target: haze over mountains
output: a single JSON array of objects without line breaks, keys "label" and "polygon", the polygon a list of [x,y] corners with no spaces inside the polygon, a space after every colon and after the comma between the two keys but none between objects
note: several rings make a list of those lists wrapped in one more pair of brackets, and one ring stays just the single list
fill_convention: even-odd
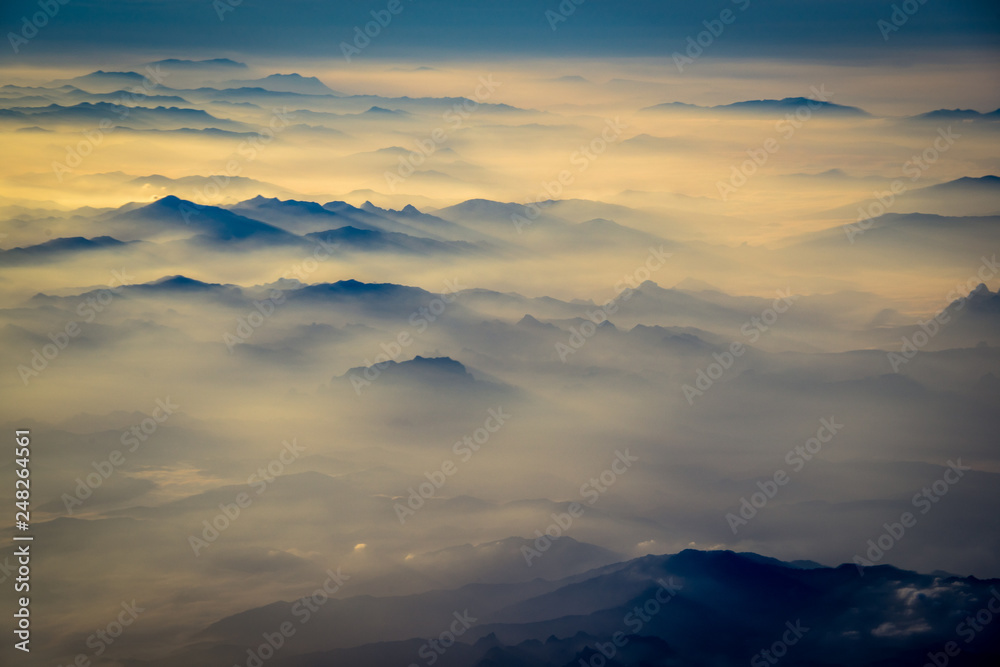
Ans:
[{"label": "haze over mountains", "polygon": [[[32,529],[37,537],[33,607],[38,661],[119,665],[441,665],[500,666],[769,664],[783,641],[786,665],[915,665],[955,641],[966,665],[993,665],[1000,656],[1000,622],[974,621],[1000,588],[1000,460],[996,436],[1000,389],[1000,175],[996,95],[950,87],[910,102],[892,99],[868,79],[818,100],[806,66],[790,79],[733,75],[731,88],[706,75],[685,82],[647,63],[363,61],[356,67],[242,58],[224,51],[182,57],[165,51],[88,66],[10,69],[0,90],[0,132],[12,156],[0,166],[0,379],[6,428],[32,432]],[[117,618],[124,603],[142,608],[134,625],[97,655],[91,633]],[[842,83],[852,79],[833,65],[821,72]],[[6,457],[0,475],[10,479],[16,464]]]}]

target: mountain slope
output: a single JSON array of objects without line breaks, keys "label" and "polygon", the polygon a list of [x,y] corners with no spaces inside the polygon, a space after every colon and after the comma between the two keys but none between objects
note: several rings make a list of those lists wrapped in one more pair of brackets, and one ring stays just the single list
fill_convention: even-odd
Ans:
[{"label": "mountain slope", "polygon": [[[790,665],[856,666],[919,663],[948,642],[972,635],[969,642],[958,642],[972,665],[1000,659],[1000,624],[988,624],[977,633],[961,620],[1000,598],[996,580],[917,574],[888,566],[831,568],[809,563],[785,563],[751,554],[687,550],[674,555],[644,557],[551,582],[542,580],[521,584],[474,585],[404,597],[373,598],[367,596],[330,600],[307,625],[297,626],[296,643],[274,659],[275,665],[376,664],[377,656],[410,659],[458,617],[475,620],[453,627],[461,642],[449,657],[442,652],[440,664],[539,667],[588,663],[600,652],[620,666],[706,665],[765,664],[760,652],[785,638]],[[201,637],[202,647],[252,645],[265,632],[289,618],[295,603],[280,602],[233,616],[212,625]],[[371,643],[372,633],[381,633],[385,639]],[[378,630],[368,621],[379,618]]]}]

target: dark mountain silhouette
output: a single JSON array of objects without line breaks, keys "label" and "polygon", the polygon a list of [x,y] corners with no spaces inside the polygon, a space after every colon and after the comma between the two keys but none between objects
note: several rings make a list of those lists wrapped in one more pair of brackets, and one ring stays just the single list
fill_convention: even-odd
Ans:
[{"label": "dark mountain silhouette", "polygon": [[667,103],[641,109],[645,112],[658,111],[693,111],[757,113],[769,114],[794,112],[805,105],[812,113],[827,116],[856,117],[866,117],[871,114],[859,108],[801,97],[790,97],[792,98],[751,100],[722,105],[711,106],[707,107],[677,102]]},{"label": "dark mountain silhouette", "polygon": [[[787,563],[750,553],[686,550],[674,555],[650,556],[604,566],[558,580],[500,584],[476,584],[404,597],[358,597],[330,600],[307,625],[298,626],[294,648],[275,656],[273,664],[282,666],[375,665],[419,662],[433,640],[460,615],[476,619],[461,633],[455,646],[436,655],[440,665],[541,667],[596,664],[642,667],[653,665],[725,665],[768,663],[761,653],[785,639],[789,664],[842,667],[920,664],[952,640],[970,665],[996,664],[1000,657],[1000,624],[986,624],[976,633],[962,620],[1000,598],[999,581],[934,574],[920,574],[885,565],[859,568],[852,563],[833,568],[806,561]],[[258,643],[260,635],[289,618],[294,602],[277,602],[218,621],[201,634],[197,648],[214,656]]]},{"label": "dark mountain silhouette", "polygon": [[7,250],[0,250],[0,264],[10,265],[49,261],[62,258],[71,254],[109,249],[122,249],[130,244],[122,242],[109,236],[101,236],[90,239],[82,237],[59,238],[32,246],[14,248]]},{"label": "dark mountain silhouette", "polygon": [[190,239],[194,242],[216,245],[238,243],[242,245],[285,245],[308,244],[305,240],[278,227],[236,214],[224,208],[201,205],[169,195],[150,204],[113,215],[104,223],[126,231],[140,232],[141,238],[191,234]]}]

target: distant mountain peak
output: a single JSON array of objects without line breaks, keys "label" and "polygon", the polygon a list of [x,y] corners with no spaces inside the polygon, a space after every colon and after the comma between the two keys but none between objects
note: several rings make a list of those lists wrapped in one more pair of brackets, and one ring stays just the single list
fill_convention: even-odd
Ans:
[{"label": "distant mountain peak", "polygon": [[[477,382],[465,365],[449,357],[425,357],[417,355],[413,359],[399,362],[391,360],[380,363],[375,366],[379,371],[380,376],[392,380],[407,381],[417,381],[422,384],[430,382],[445,386],[451,386],[457,383],[463,386]],[[340,379],[349,379],[353,376],[362,375],[369,371],[371,367],[357,367],[347,371]]]},{"label": "distant mountain peak", "polygon": [[208,289],[221,286],[218,284],[207,283],[178,274],[179,275],[168,276],[143,284],[145,286],[175,289]]},{"label": "distant mountain peak", "polygon": [[463,375],[468,373],[466,367],[461,363],[449,357],[423,357],[418,355],[408,362],[401,362],[401,365],[410,364],[416,367],[421,367],[432,368],[449,372]]},{"label": "distant mountain peak", "polygon": [[109,76],[135,78],[144,78],[143,76],[135,72],[129,71],[110,71],[98,70],[86,76]]},{"label": "distant mountain peak", "polygon": [[237,69],[247,69],[247,64],[226,58],[221,58],[201,60],[192,60],[171,58],[152,62],[145,64],[148,66],[161,66],[186,69],[197,68],[223,67]]},{"label": "distant mountain peak", "polygon": [[917,190],[933,190],[939,192],[946,190],[994,190],[1000,187],[1000,176],[992,175],[987,175],[980,177],[963,177]]},{"label": "distant mountain peak", "polygon": [[375,114],[398,115],[408,115],[407,112],[400,110],[394,110],[381,107],[377,106],[373,106],[363,113],[368,114]]},{"label": "distant mountain peak", "polygon": [[274,73],[258,79],[243,79],[227,81],[224,85],[244,89],[251,89],[276,93],[289,93],[301,95],[315,95],[340,96],[344,94],[330,88],[318,78],[313,76],[305,76],[294,72],[286,74]]},{"label": "distant mountain peak", "polygon": [[187,205],[193,210],[201,209],[200,205],[194,203],[180,198],[175,195],[170,194],[157,199],[136,209],[137,212],[149,212],[164,211],[177,212],[182,206]]},{"label": "distant mountain peak", "polygon": [[644,108],[640,111],[692,110],[696,109],[711,112],[756,111],[771,112],[786,112],[805,106],[813,112],[818,112],[848,116],[869,116],[868,112],[856,107],[803,97],[788,97],[780,99],[763,99],[742,101],[728,104],[712,106],[703,106],[679,102],[666,103]]},{"label": "distant mountain peak", "polygon": [[559,331],[558,327],[552,324],[542,322],[529,314],[525,314],[520,321],[517,322],[517,326],[525,328],[553,330]]}]

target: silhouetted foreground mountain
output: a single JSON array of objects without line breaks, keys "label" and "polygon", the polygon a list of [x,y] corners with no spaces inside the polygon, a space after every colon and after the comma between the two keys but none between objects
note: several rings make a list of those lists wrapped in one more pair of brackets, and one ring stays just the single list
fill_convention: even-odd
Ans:
[{"label": "silhouetted foreground mountain", "polygon": [[[200,643],[179,652],[161,664],[199,664],[209,657],[221,664],[257,664],[250,658],[284,622],[290,633],[268,664],[300,667],[414,665],[509,667],[748,665],[879,666],[914,664],[996,665],[1000,659],[1000,581],[958,577],[945,574],[924,575],[887,566],[860,568],[851,563],[832,568],[805,561],[787,563],[749,553],[685,551],[675,555],[650,556],[606,566],[556,581],[538,579],[521,583],[469,585],[410,596],[331,599],[307,614],[303,601],[278,602],[221,620],[199,635]],[[526,562],[547,558],[542,543],[534,555],[530,541],[523,547]]]}]

